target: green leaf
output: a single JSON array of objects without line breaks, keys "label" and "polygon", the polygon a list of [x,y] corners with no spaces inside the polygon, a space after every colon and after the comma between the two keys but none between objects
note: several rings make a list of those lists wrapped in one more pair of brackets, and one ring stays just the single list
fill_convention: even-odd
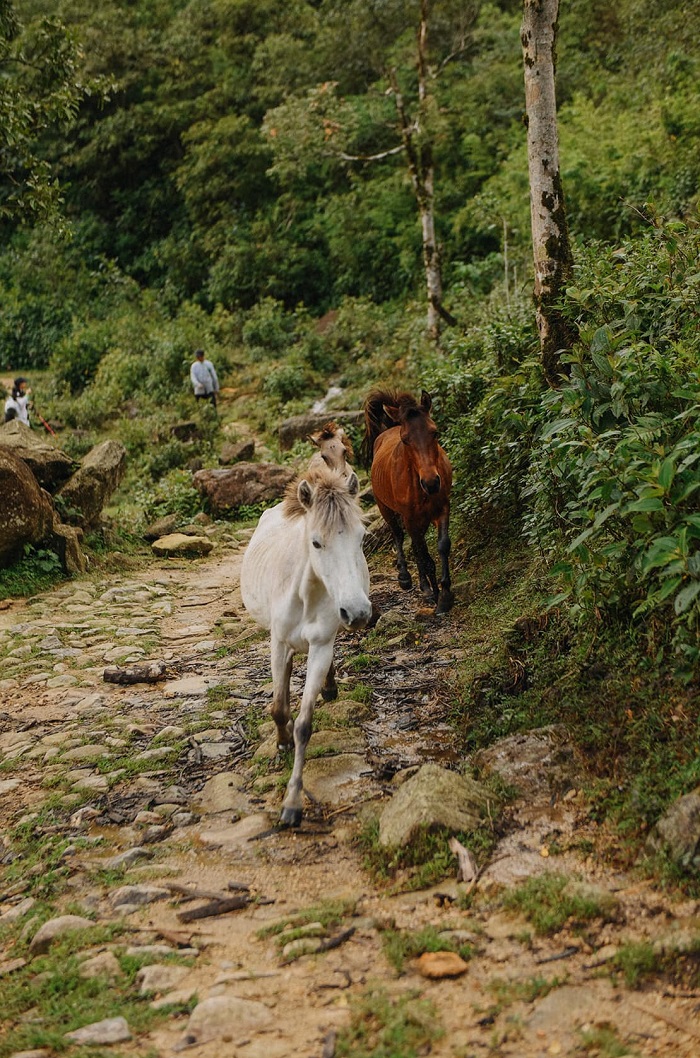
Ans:
[{"label": "green leaf", "polygon": [[659,483],[664,489],[666,492],[671,487],[675,473],[675,466],[674,462],[671,458],[667,458],[662,463],[659,471],[658,478]]},{"label": "green leaf", "polygon": [[646,512],[659,510],[663,510],[664,506],[662,500],[657,497],[647,497],[633,502],[626,507],[623,513],[642,512]]},{"label": "green leaf", "polygon": [[679,615],[687,611],[700,593],[700,579],[689,583],[679,592],[674,601],[674,611]]}]

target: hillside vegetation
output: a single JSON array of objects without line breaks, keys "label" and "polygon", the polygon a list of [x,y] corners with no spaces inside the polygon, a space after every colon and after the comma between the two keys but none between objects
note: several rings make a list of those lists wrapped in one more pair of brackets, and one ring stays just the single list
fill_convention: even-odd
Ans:
[{"label": "hillside vegetation", "polygon": [[[75,45],[74,80],[88,87],[56,123],[42,123],[32,132],[32,157],[58,180],[61,214],[12,210],[14,187],[29,165],[8,148],[0,195],[0,368],[32,375],[38,411],[64,426],[60,444],[77,456],[102,436],[120,437],[128,449],[129,471],[112,513],[113,529],[95,548],[135,548],[132,530],[168,510],[190,517],[199,507],[187,466],[193,455],[214,466],[221,439],[252,431],[277,459],[278,421],[307,409],[334,384],[344,392],[332,407],[357,407],[376,382],[430,390],[445,446],[455,464],[454,553],[458,584],[469,584],[475,555],[491,572],[476,591],[508,599],[490,628],[495,650],[487,671],[463,674],[455,718],[471,748],[538,723],[563,722],[574,732],[595,776],[594,811],[620,824],[634,854],[668,802],[700,785],[700,317],[700,9],[676,0],[572,0],[561,8],[557,74],[562,175],[576,266],[562,307],[579,337],[556,390],[542,380],[534,318],[519,3],[437,0],[430,4],[430,94],[420,101],[416,69],[417,0],[102,0],[18,0],[14,9],[25,27],[13,46],[41,49],[43,18],[60,19]],[[445,305],[455,320],[434,344],[426,336],[420,223],[400,135],[397,99],[421,122],[417,151],[432,155]],[[217,364],[226,390],[219,422],[194,409],[186,371],[198,346]],[[201,413],[204,435],[196,450],[170,437],[172,421]],[[52,90],[29,65],[17,74],[29,94]]]}]

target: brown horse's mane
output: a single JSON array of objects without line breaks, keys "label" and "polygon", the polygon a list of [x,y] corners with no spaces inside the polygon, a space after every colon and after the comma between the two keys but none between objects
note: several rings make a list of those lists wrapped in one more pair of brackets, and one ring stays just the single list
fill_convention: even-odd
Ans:
[{"label": "brown horse's mane", "polygon": [[375,439],[386,430],[397,424],[385,414],[384,406],[397,407],[402,418],[409,416],[412,411],[420,412],[420,407],[414,396],[408,392],[391,389],[375,389],[370,392],[364,402],[365,426],[365,432],[360,451],[361,464],[367,468],[371,467]]},{"label": "brown horse's mane", "polygon": [[286,488],[283,503],[285,517],[296,520],[306,514],[306,509],[301,502],[298,495],[298,487],[301,480],[306,480],[316,491],[317,498],[314,505],[324,528],[330,529],[347,525],[353,517],[362,519],[362,513],[354,495],[350,493],[346,476],[341,472],[332,468],[321,462],[298,475]]}]

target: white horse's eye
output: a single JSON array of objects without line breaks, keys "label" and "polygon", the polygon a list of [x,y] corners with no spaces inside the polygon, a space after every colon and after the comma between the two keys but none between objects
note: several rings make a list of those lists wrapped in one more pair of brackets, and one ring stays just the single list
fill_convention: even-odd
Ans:
[{"label": "white horse's eye", "polygon": [[321,549],[322,546],[320,542],[316,540],[313,540],[313,544],[314,548],[319,549]]}]

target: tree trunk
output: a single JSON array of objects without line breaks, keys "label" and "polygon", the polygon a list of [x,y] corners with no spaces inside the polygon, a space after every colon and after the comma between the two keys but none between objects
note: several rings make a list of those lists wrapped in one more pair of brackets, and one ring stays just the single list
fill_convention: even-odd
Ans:
[{"label": "tree trunk", "polygon": [[406,108],[395,71],[389,72],[399,119],[402,140],[406,153],[408,168],[421,222],[423,259],[427,294],[427,328],[429,336],[436,342],[439,338],[441,316],[449,317],[442,308],[442,281],[439,251],[435,231],[434,204],[434,169],[432,145],[422,126],[428,94],[427,82],[428,78],[427,49],[429,9],[428,0],[421,0],[421,16],[417,36],[418,110],[416,119],[412,120]]},{"label": "tree trunk", "polygon": [[535,276],[534,295],[544,374],[551,387],[558,384],[562,370],[560,354],[573,346],[576,333],[557,307],[571,273],[572,256],[565,213],[559,161],[555,89],[555,48],[558,23],[559,0],[523,0],[523,19],[521,33],[524,60],[532,236]]}]

